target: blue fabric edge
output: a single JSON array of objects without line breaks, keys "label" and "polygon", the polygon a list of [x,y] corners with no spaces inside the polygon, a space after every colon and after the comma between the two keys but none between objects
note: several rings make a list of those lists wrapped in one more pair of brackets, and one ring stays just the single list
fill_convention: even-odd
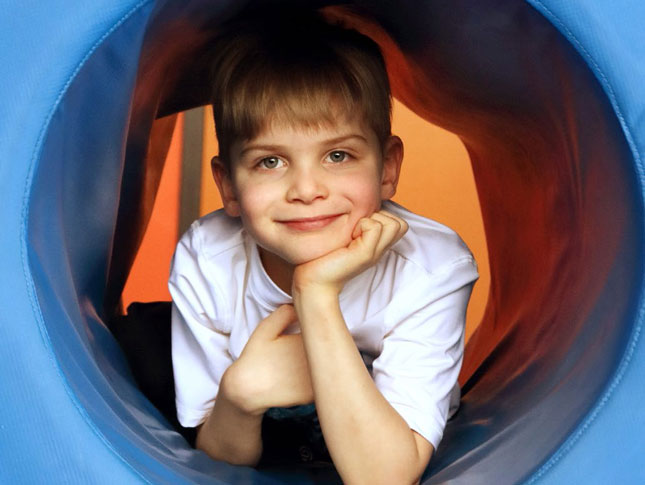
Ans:
[{"label": "blue fabric edge", "polygon": [[128,469],[146,483],[151,483],[139,470],[122,455],[114,447],[101,431],[97,428],[85,409],[81,404],[72,390],[55,356],[50,337],[46,327],[38,298],[34,281],[32,277],[28,254],[28,217],[30,209],[31,193],[34,177],[43,148],[43,144],[53,117],[69,88],[78,74],[93,54],[103,43],[110,36],[130,18],[154,0],[141,0],[133,7],[118,19],[89,49],[71,73],[63,86],[60,90],[45,119],[34,147],[25,183],[21,215],[20,240],[20,245],[23,273],[28,289],[30,303],[45,347],[48,351],[49,357],[72,403],[88,426],[107,448],[126,465]]},{"label": "blue fabric edge", "polygon": [[[640,301],[638,305],[637,318],[624,353],[613,377],[607,387],[589,413],[558,449],[553,453],[551,457],[527,478],[525,485],[533,485],[541,479],[557,464],[566,457],[570,450],[574,447],[603,411],[608,401],[613,397],[634,357],[635,350],[639,342],[645,316],[645,300],[643,290],[644,279],[642,275],[641,280]],[[585,48],[575,35],[559,17],[540,0],[525,0],[555,26],[558,30],[574,47],[582,57],[592,71],[604,90],[619,121],[627,142],[634,158],[634,166],[638,176],[638,182],[640,187],[641,201],[643,203],[643,191],[645,184],[645,172],[640,154],[632,133],[626,121],[613,88],[601,67],[590,52]]]}]

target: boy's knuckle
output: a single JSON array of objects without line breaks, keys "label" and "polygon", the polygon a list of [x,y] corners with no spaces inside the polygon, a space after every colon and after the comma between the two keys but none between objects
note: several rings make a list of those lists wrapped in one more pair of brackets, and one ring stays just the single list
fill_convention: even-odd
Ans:
[{"label": "boy's knuckle", "polygon": [[253,388],[253,380],[248,379],[250,372],[248,372],[245,366],[230,366],[225,373],[226,391],[229,399],[241,407],[247,403],[249,399],[255,392]]},{"label": "boy's knuckle", "polygon": [[386,227],[387,227],[388,232],[395,233],[400,232],[398,231],[402,228],[399,222],[395,220],[388,222]]}]

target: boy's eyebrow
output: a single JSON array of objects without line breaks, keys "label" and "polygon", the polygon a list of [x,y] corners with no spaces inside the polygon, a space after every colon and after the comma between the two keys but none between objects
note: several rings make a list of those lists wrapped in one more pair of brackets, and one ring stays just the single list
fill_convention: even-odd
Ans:
[{"label": "boy's eyebrow", "polygon": [[252,144],[247,146],[239,152],[241,156],[248,152],[255,150],[267,151],[268,152],[280,151],[283,147],[279,145]]},{"label": "boy's eyebrow", "polygon": [[350,140],[350,139],[354,138],[364,142],[368,144],[368,141],[366,137],[362,135],[358,134],[348,134],[346,135],[342,135],[338,137],[322,141],[321,144],[335,144]]},{"label": "boy's eyebrow", "polygon": [[[365,143],[368,143],[367,138],[359,134],[349,134],[320,141],[318,145],[332,145],[348,141],[352,139],[356,139]],[[259,150],[271,152],[274,151],[280,151],[286,147],[284,145],[266,144],[258,143],[260,144],[252,144],[245,147],[240,153],[241,156],[250,151]]]}]

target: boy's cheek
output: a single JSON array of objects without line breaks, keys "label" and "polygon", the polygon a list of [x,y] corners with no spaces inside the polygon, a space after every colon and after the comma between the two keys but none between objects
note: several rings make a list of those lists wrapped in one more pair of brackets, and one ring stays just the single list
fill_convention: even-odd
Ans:
[{"label": "boy's cheek", "polygon": [[238,201],[239,199],[240,210],[250,218],[256,218],[265,215],[268,207],[270,206],[271,196],[269,188],[264,189],[253,187],[240,187],[239,196]]}]

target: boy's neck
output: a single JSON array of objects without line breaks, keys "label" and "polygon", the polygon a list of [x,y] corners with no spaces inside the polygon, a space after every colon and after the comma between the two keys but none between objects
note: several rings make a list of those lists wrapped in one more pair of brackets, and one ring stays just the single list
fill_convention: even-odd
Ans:
[{"label": "boy's neck", "polygon": [[258,246],[261,262],[267,274],[276,285],[287,294],[291,295],[292,282],[295,266],[276,255]]}]

